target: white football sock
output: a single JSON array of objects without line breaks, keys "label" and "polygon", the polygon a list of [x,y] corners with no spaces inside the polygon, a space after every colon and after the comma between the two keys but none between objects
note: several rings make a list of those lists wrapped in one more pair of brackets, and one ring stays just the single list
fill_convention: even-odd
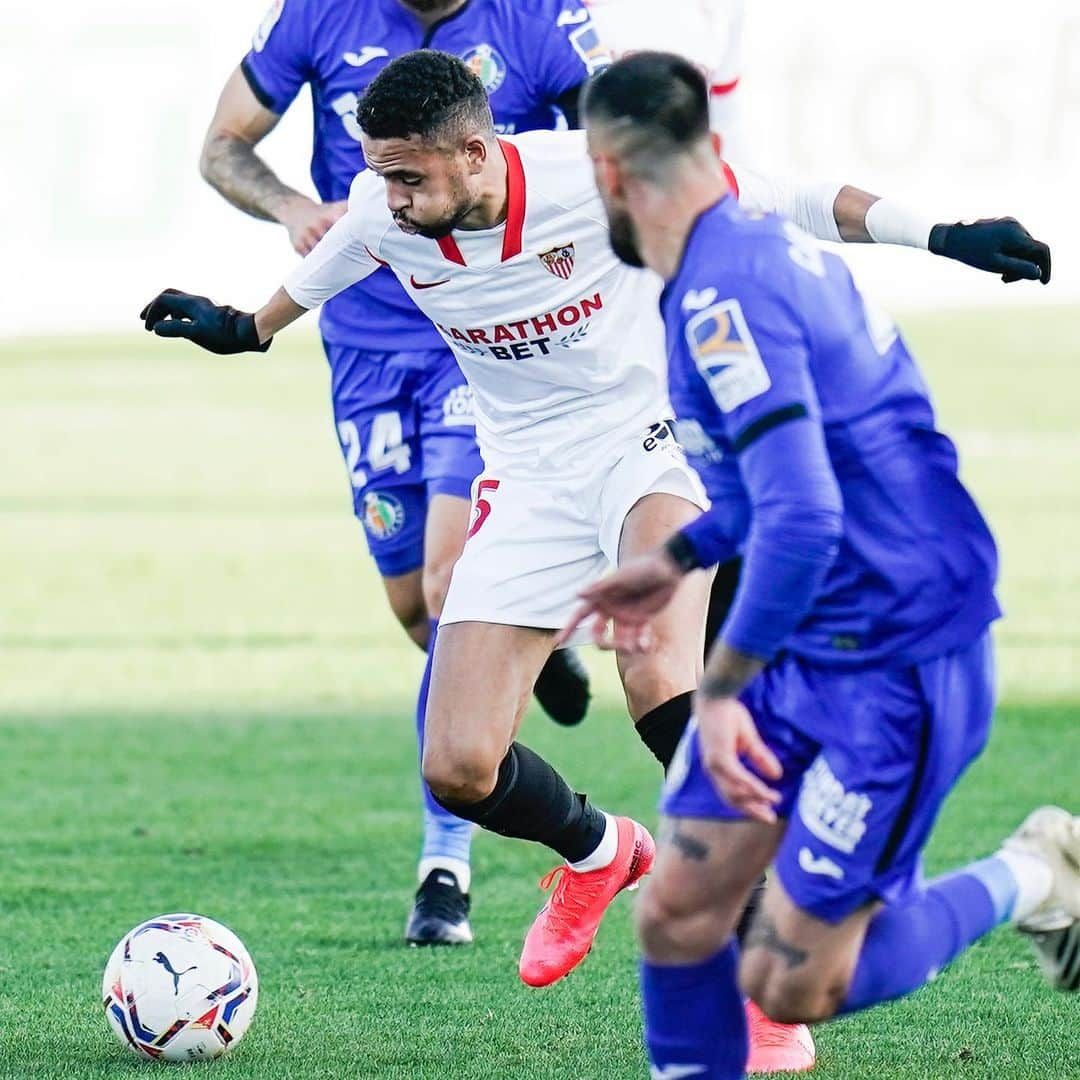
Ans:
[{"label": "white football sock", "polygon": [[614,817],[605,812],[606,825],[603,837],[594,851],[583,859],[568,863],[571,869],[577,872],[585,872],[599,869],[610,865],[616,856],[618,845],[618,826]]},{"label": "white football sock", "polygon": [[437,869],[450,871],[456,879],[459,889],[464,893],[469,893],[471,884],[471,868],[469,863],[463,860],[449,856],[432,856],[423,858],[419,861],[417,874],[419,884],[423,882],[432,871]]},{"label": "white football sock", "polygon": [[1001,849],[993,856],[1008,868],[1017,886],[1017,894],[1010,917],[1011,922],[1021,922],[1033,914],[1046,899],[1053,886],[1053,872],[1046,860],[1035,854],[1011,849]]}]

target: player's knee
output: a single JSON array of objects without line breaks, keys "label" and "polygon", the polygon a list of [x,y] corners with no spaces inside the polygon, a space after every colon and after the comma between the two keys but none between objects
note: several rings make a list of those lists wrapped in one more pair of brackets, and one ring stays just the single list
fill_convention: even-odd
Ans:
[{"label": "player's knee", "polygon": [[716,912],[692,908],[665,895],[664,891],[653,883],[645,889],[636,906],[635,915],[637,937],[644,955],[653,962],[682,964],[700,962],[714,954],[726,941],[730,932],[716,916]]},{"label": "player's knee", "polygon": [[834,1015],[844,998],[847,989],[845,980],[821,971],[819,965],[799,965],[804,968],[815,968],[812,972],[791,971],[783,958],[770,959],[760,955],[760,949],[743,954],[740,964],[739,978],[743,991],[753,999],[769,1018],[779,1023],[811,1023],[823,1021]]},{"label": "player's knee", "polygon": [[463,747],[451,749],[430,744],[425,746],[421,769],[424,780],[436,799],[443,803],[467,805],[480,802],[491,794],[497,780],[499,762],[491,760],[489,755],[479,752],[469,752]]},{"label": "player's knee", "polygon": [[688,663],[684,657],[668,650],[662,649],[637,656],[623,664],[622,679],[628,710],[633,718],[639,718],[673,698],[696,687],[697,673],[692,660]]},{"label": "player's knee", "polygon": [[388,588],[387,592],[392,612],[399,623],[414,642],[422,648],[426,648],[430,631],[428,610],[425,601],[424,592],[419,588]]},{"label": "player's knee", "polygon": [[456,558],[452,557],[435,558],[425,563],[422,574],[422,593],[426,611],[433,618],[438,618],[442,611]]}]

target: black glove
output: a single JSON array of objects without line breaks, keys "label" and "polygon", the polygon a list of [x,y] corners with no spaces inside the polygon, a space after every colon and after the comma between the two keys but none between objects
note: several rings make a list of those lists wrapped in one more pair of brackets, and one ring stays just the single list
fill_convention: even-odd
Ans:
[{"label": "black glove", "polygon": [[139,313],[146,330],[162,337],[183,337],[212,352],[222,355],[253,351],[266,352],[273,339],[260,344],[253,314],[240,312],[231,307],[214,305],[208,298],[185,293],[174,289],[165,289]]},{"label": "black glove", "polygon": [[981,219],[970,224],[960,223],[935,225],[930,233],[929,248],[933,253],[957,260],[978,269],[1001,274],[1003,282],[1010,283],[1021,279],[1040,280],[1046,285],[1051,279],[1051,251],[1045,243],[1035,240],[1023,226],[1012,217],[996,219]]}]

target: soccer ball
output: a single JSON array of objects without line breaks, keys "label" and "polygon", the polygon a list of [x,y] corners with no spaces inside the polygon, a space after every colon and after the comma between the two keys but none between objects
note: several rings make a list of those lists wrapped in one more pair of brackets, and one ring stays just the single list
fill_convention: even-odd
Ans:
[{"label": "soccer ball", "polygon": [[194,1061],[214,1058],[235,1047],[250,1025],[258,997],[258,976],[245,946],[226,926],[196,914],[168,914],[141,923],[124,936],[113,951],[104,970],[102,994],[106,1018],[120,1041],[142,1057],[175,1061]]}]

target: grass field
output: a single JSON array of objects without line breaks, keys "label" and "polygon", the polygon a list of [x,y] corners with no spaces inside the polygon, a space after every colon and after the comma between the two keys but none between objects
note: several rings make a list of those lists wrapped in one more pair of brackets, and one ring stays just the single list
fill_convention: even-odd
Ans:
[{"label": "grass field", "polygon": [[[15,342],[0,347],[0,567],[0,771],[0,1078],[115,1078],[152,1072],[115,1042],[100,1014],[99,976],[111,946],[130,925],[165,910],[195,909],[230,924],[248,943],[261,973],[262,997],[253,1030],[234,1056],[209,1067],[220,1078],[628,1078],[644,1076],[628,899],[617,901],[588,960],[574,977],[542,993],[519,985],[515,965],[522,933],[542,899],[535,883],[553,862],[542,849],[485,836],[476,841],[473,949],[413,952],[400,944],[419,836],[411,700],[421,661],[389,618],[349,506],[327,412],[325,367],[309,337],[284,338],[266,358],[218,358],[135,334],[110,340]],[[987,852],[1036,802],[1079,802],[1080,558],[1077,311],[1047,309],[910,318],[905,326],[930,375],[944,422],[960,441],[966,474],[1002,541],[1006,618],[999,631],[1003,700],[992,746],[952,799],[928,854],[931,871]],[[1027,1077],[1054,1080],[1080,1076],[1080,1002],[1046,990],[1025,944],[1003,929],[981,943],[929,988],[907,1000],[818,1030],[821,1080]],[[531,715],[525,737],[603,803],[653,819],[658,775],[630,730],[607,658],[592,657],[598,701],[583,728],[566,733]]]}]

